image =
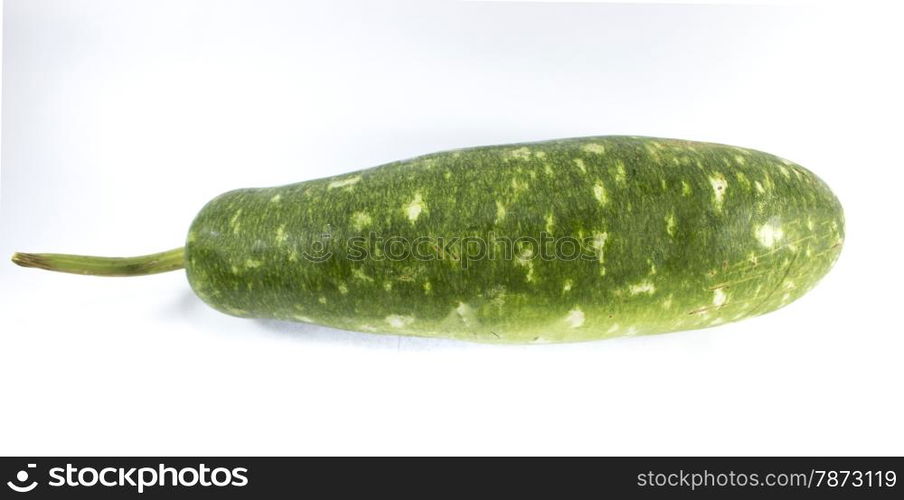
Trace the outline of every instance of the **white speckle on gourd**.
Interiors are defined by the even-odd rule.
[[[709,178],[711,184],[714,192],[714,204],[718,210],[721,210],[728,184],[727,180],[721,174],[717,174]]]
[[[242,213],[242,209],[240,207],[233,215],[230,219],[230,226],[233,230],[233,234],[238,234],[241,226],[239,219]]]
[[[626,184],[626,169],[624,163],[620,160],[616,162],[616,170],[614,178],[617,184],[622,185]]]
[[[417,192],[414,197],[408,204],[403,207],[403,209],[409,221],[413,222],[416,221],[426,206],[421,194]]]
[[[762,246],[769,248],[773,247],[776,243],[784,237],[784,233],[779,220],[777,217],[773,217],[764,224],[755,229],[755,235],[756,238]]]
[[[505,305],[507,293],[504,286],[498,285],[488,290],[487,295],[490,299],[490,304],[494,307],[501,308]]]
[[[344,179],[342,179],[330,182],[328,185],[329,190],[337,188],[346,187],[352,186],[357,183],[361,180],[361,176],[354,176]]]
[[[727,295],[722,288],[716,288],[713,292],[713,306],[717,307],[722,307],[727,301]]]
[[[595,232],[591,241],[591,245],[597,255],[599,263],[603,263],[605,259],[605,255],[604,248],[609,237],[609,234],[606,232]]]
[[[411,324],[415,321],[415,317],[408,315],[403,315],[393,314],[385,317],[385,321],[393,328],[403,328]]]
[[[648,281],[639,283],[630,285],[628,290],[631,295],[635,295],[644,294],[652,295],[656,289],[654,284]]]
[[[281,198],[281,194],[277,194],[270,198],[270,203],[277,203],[279,202]]]
[[[529,159],[531,155],[531,150],[526,147],[519,147],[521,148],[514,149],[508,152],[507,156],[512,159]]]
[[[585,314],[580,308],[576,307],[567,314],[565,318],[565,322],[572,328],[579,328],[584,324],[585,320]]]
[[[563,293],[566,293],[572,290],[573,284],[573,280],[569,279],[566,279],[563,283],[562,289]]]
[[[511,185],[514,193],[520,193],[525,191],[529,189],[530,185],[527,181],[520,180],[514,176],[511,181]]]
[[[528,261],[526,265],[527,269],[527,274],[526,272],[525,278],[527,282],[532,283],[535,281],[534,264],[532,260]]]
[[[360,268],[354,268],[352,271],[353,278],[360,280],[369,282],[373,282],[374,280],[372,277],[368,276],[364,270]]]
[[[601,144],[594,143],[590,143],[582,146],[582,150],[589,153],[594,154],[605,154],[605,147]]]
[[[534,253],[533,249],[529,246],[519,250],[519,251],[516,257],[516,263],[523,266],[528,264],[533,259]]]
[[[662,303],[662,308],[666,309],[670,309],[672,305],[673,299],[673,295],[670,294]]]
[[[593,187],[593,194],[596,200],[602,205],[606,205],[608,202],[608,197],[607,192],[604,185],[601,181],[597,181]]]
[[[507,214],[507,210],[504,204],[500,201],[496,199],[496,224],[502,221],[506,218]]]
[[[671,213],[665,217],[666,227],[667,234],[671,237],[675,237],[676,227],[676,221],[674,213]]]
[[[364,229],[369,226],[372,222],[372,218],[367,212],[359,211],[352,214],[351,219],[351,224],[355,231],[360,231]]]
[[[572,160],[578,168],[582,173],[586,173],[586,166],[583,160],[584,159],[576,158]]]
[[[458,306],[453,310],[462,323],[466,326],[470,327],[478,324],[479,323],[477,319],[475,310],[467,304],[463,302],[459,302]]]

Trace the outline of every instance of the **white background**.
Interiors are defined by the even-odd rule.
[[[6,1],[3,38],[2,185],[0,201],[0,454],[903,454],[901,286],[902,101],[900,12],[863,2],[831,7],[505,3],[360,3],[265,1],[16,1]],[[569,345],[495,346],[346,332],[298,324],[236,319],[213,311],[192,295],[182,272],[127,280],[84,277],[21,269],[5,260],[16,250],[131,256],[180,246],[193,215],[213,196],[232,188],[282,184],[331,175],[448,148],[595,134],[637,134],[722,142],[769,151],[810,167],[834,189],[847,211],[847,242],[837,266],[813,292],[785,309],[751,320],[701,331]]]

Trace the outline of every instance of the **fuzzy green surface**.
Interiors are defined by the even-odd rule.
[[[570,342],[707,327],[765,313],[786,305],[813,287],[837,260],[843,241],[843,209],[828,187],[810,171],[773,155],[737,147],[667,139],[607,136],[474,148],[427,155],[335,177],[264,189],[243,189],[223,194],[206,205],[193,222],[186,244],[186,270],[193,289],[210,306],[236,316],[306,321],[351,330],[442,337],[484,342]],[[580,242],[580,258],[573,258],[565,240]],[[485,255],[477,256],[479,241],[484,241]]]

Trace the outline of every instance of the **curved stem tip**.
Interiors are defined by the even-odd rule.
[[[184,248],[180,248],[148,255],[133,257],[104,257],[43,253],[36,254],[30,253],[15,253],[12,257],[12,261],[18,265],[60,272],[86,275],[119,277],[140,276],[166,272],[180,269],[184,267]]]

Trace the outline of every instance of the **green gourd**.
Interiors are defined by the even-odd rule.
[[[454,338],[468,341],[520,343],[581,341],[709,327],[773,311],[802,296],[828,272],[841,252],[844,228],[842,207],[828,187],[809,170],[773,155],[732,146],[658,138],[607,136],[472,148],[431,154],[338,176],[276,187],[234,190],[216,197],[201,210],[191,225],[184,248],[136,258],[113,258],[17,253],[12,259],[20,265],[90,275],[131,276],[185,268],[193,291],[212,307],[235,316],[308,322],[357,331]]]

